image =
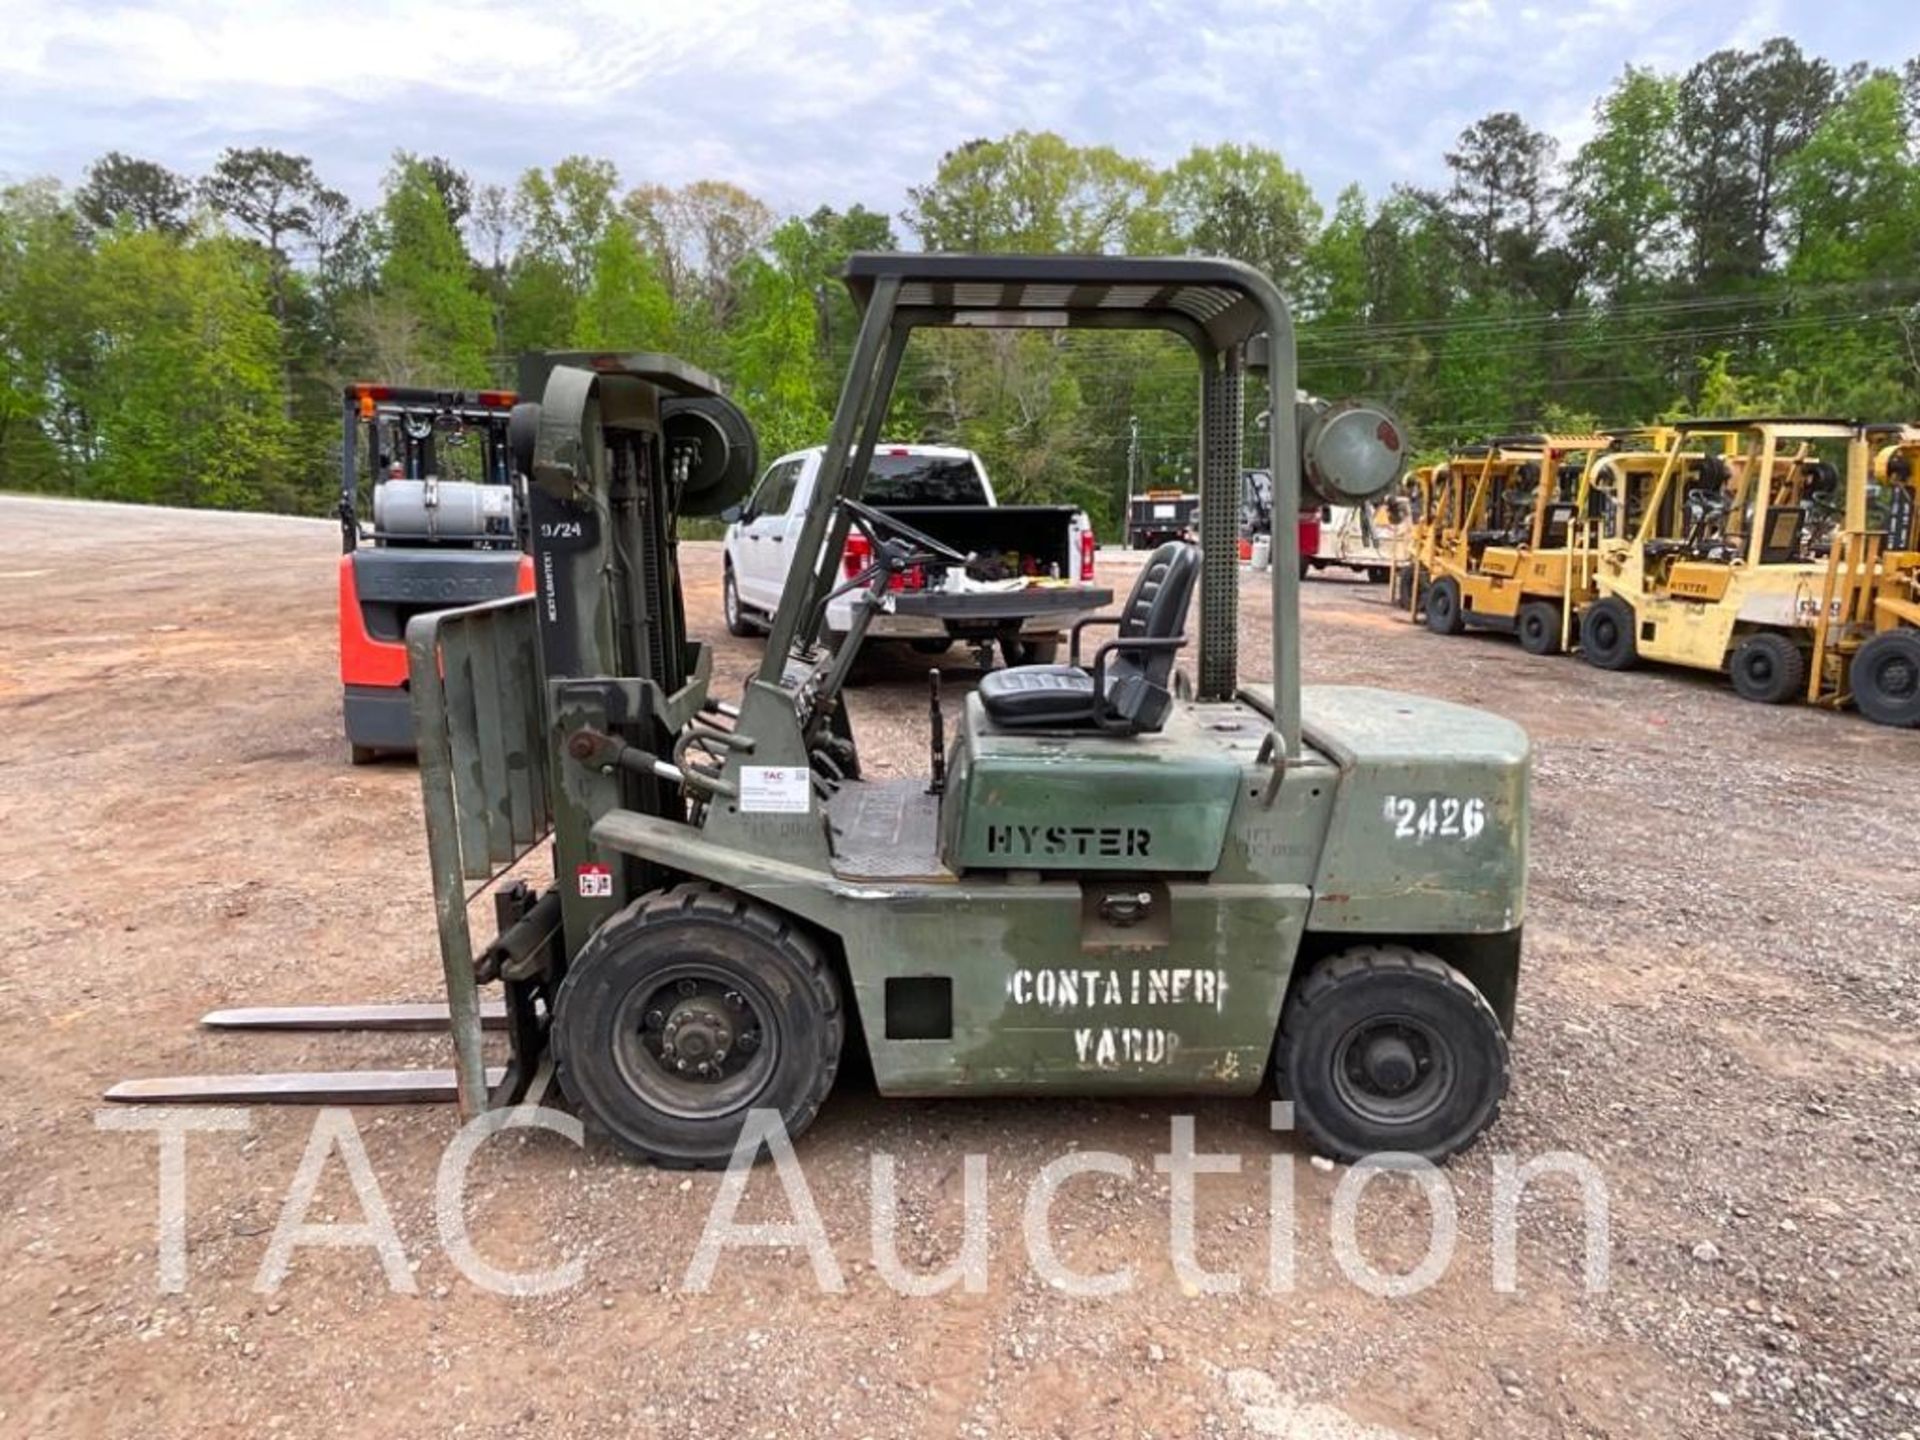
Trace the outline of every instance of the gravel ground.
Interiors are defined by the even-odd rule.
[[[503,1299],[471,1284],[437,1238],[432,1180],[455,1119],[438,1106],[355,1112],[370,1169],[403,1244],[411,1293],[395,1293],[371,1249],[300,1248],[274,1293],[254,1286],[315,1113],[254,1108],[247,1133],[194,1136],[188,1146],[185,1291],[157,1288],[154,1141],[95,1129],[98,1093],[121,1075],[364,1063],[443,1064],[433,1038],[231,1037],[195,1031],[200,1011],[232,1003],[434,998],[436,965],[416,781],[407,764],[348,768],[338,730],[330,525],[0,498],[12,558],[0,564],[0,896],[16,936],[0,965],[0,1042],[20,1067],[0,1106],[0,1251],[9,1267],[0,1325],[0,1436],[617,1435],[1904,1436],[1920,1431],[1918,867],[1911,818],[1920,742],[1843,715],[1752,707],[1709,678],[1530,659],[1500,637],[1435,638],[1392,617],[1379,589],[1333,575],[1305,587],[1307,677],[1394,685],[1487,706],[1523,722],[1537,743],[1532,886],[1511,1102],[1487,1141],[1452,1166],[1460,1244],[1445,1277],[1415,1296],[1379,1299],[1351,1281],[1334,1254],[1336,1172],[1268,1128],[1262,1103],[883,1102],[849,1076],[797,1150],[845,1287],[823,1293],[804,1248],[728,1254],[705,1294],[682,1286],[720,1179],[655,1173],[543,1133],[502,1137],[475,1160],[467,1216],[488,1260],[531,1270],[578,1258],[585,1281],[545,1298]],[[902,1260],[933,1269],[959,1254],[966,1155],[986,1156],[988,1286],[924,1300],[896,1295],[874,1270],[868,1157],[895,1157]],[[1584,1287],[1585,1229],[1572,1184],[1540,1181],[1521,1210],[1515,1291],[1492,1288],[1493,1166],[1553,1152],[1588,1156],[1611,1197],[1608,1286]],[[1126,1295],[1072,1299],[1044,1281],[1021,1243],[1020,1208],[1040,1167],[1070,1148],[1115,1152],[1132,1174],[1082,1176],[1060,1191],[1052,1230],[1063,1259],[1086,1271],[1133,1267]],[[1198,1181],[1199,1259],[1244,1278],[1236,1294],[1197,1293],[1168,1258],[1169,1181],[1153,1165],[1177,1113],[1195,1114],[1201,1149],[1243,1155],[1241,1171]],[[885,658],[851,701],[869,765],[898,775],[923,764],[924,658]],[[1397,1177],[1367,1189],[1356,1233],[1374,1265],[1407,1271],[1428,1243],[1426,1199]],[[694,628],[719,640],[724,695],[758,656],[718,626],[717,546],[686,547]],[[1290,1290],[1267,1290],[1269,1169],[1294,1178],[1296,1270]],[[335,1154],[309,1219],[359,1222],[362,1209]],[[1266,586],[1246,577],[1243,673],[1264,674]],[[774,1172],[760,1170],[742,1215],[787,1214]],[[1103,575],[1124,586],[1132,558],[1103,554]]]

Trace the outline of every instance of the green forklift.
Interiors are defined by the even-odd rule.
[[[467,1115],[519,1101],[547,1067],[590,1126],[629,1154],[665,1166],[725,1165],[751,1110],[771,1110],[797,1136],[826,1101],[848,1047],[861,1046],[883,1096],[1230,1094],[1287,1099],[1308,1144],[1343,1160],[1391,1151],[1444,1160],[1491,1125],[1507,1089],[1525,882],[1529,742],[1514,724],[1471,708],[1367,687],[1301,685],[1298,573],[1274,568],[1271,682],[1240,683],[1237,534],[1249,376],[1263,382],[1276,533],[1291,534],[1302,503],[1362,504],[1394,486],[1405,460],[1398,426],[1377,408],[1298,399],[1292,324],[1283,298],[1255,269],[1225,259],[858,254],[845,273],[862,321],[788,586],[759,666],[736,705],[710,694],[711,650],[686,634],[674,524],[737,501],[756,470],[753,433],[713,379],[658,354],[544,354],[523,360],[511,443],[527,485],[537,593],[417,618],[407,634],[448,1006],[344,1013],[339,1024],[432,1023],[451,1028],[452,1071],[129,1082],[113,1099],[406,1099],[450,1092]],[[932,674],[926,775],[868,779],[842,693],[871,616],[911,598],[889,582],[912,567],[976,563],[859,498],[911,333],[921,327],[1158,329],[1186,340],[1199,368],[1199,541],[1155,549],[1120,611],[1075,627],[1069,663],[1015,667],[986,676],[949,718]],[[862,601],[836,649],[821,643],[826,601],[849,591]],[[539,892],[511,876],[538,846],[551,846],[553,885]],[[469,907],[490,888],[499,934],[476,948]],[[840,560],[850,532],[865,537],[870,563],[847,579]],[[505,1065],[490,1067],[486,1030],[505,1029]]]

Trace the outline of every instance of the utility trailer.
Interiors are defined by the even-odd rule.
[[[1514,724],[1466,707],[1363,687],[1300,684],[1298,571],[1274,569],[1272,680],[1241,683],[1236,538],[1249,355],[1259,358],[1273,402],[1266,446],[1277,532],[1297,524],[1306,470],[1317,501],[1363,504],[1398,480],[1405,450],[1391,417],[1354,404],[1297,411],[1292,319],[1265,276],[1226,260],[856,254],[845,273],[862,321],[798,553],[808,557],[773,616],[765,657],[736,705],[710,695],[710,651],[684,631],[674,519],[723,509],[752,480],[751,436],[712,381],[666,356],[541,355],[523,363],[515,448],[527,478],[537,595],[416,619],[408,636],[454,1066],[447,1082],[467,1115],[516,1100],[545,1060],[589,1123],[628,1153],[668,1166],[725,1164],[751,1110],[771,1110],[797,1135],[827,1098],[846,1046],[861,1045],[886,1096],[1278,1093],[1317,1148],[1349,1159],[1379,1150],[1450,1156],[1490,1125],[1506,1091],[1524,903],[1529,746]],[[951,744],[934,675],[925,776],[867,780],[841,692],[871,617],[907,567],[965,558],[859,499],[911,331],[924,326],[1035,326],[1165,330],[1187,341],[1199,368],[1201,543],[1156,549],[1121,613],[1075,627],[1072,663],[993,671],[960,705]],[[496,885],[497,938],[475,946],[468,904],[534,846],[549,844],[557,883],[544,893]],[[260,1093],[241,1080],[148,1082],[113,1098],[228,1099]],[[852,629],[831,649],[819,642],[824,605],[839,591],[862,596]],[[838,568],[850,532],[865,536],[872,561],[850,580]],[[489,1070],[483,1030],[503,1026],[507,1064]],[[278,1084],[313,1099],[347,1076]],[[1180,669],[1197,585],[1192,671]],[[502,1000],[491,1021],[480,992],[498,982]]]

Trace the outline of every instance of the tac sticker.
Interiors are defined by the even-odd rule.
[[[743,813],[806,814],[810,809],[810,776],[807,767],[744,767],[740,774],[739,810]]]
[[[613,894],[613,879],[611,866],[599,863],[585,863],[577,867],[577,887],[579,896],[583,898],[611,898]]]

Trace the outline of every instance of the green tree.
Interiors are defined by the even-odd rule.
[[[1677,195],[1687,242],[1689,278],[1697,285],[1718,289],[1751,283],[1768,272],[1781,238],[1775,234],[1782,166],[1812,134],[1834,100],[1839,78],[1828,62],[1807,56],[1789,39],[1775,37],[1753,51],[1719,50],[1694,66],[1680,84],[1675,124],[1680,158]]]
[[[1620,300],[1671,274],[1678,242],[1678,204],[1673,185],[1679,160],[1675,131],[1680,88],[1674,78],[1630,65],[1595,107],[1596,133],[1579,151],[1570,166],[1561,209],[1571,231],[1571,246],[1592,283],[1607,297]]]
[[[99,355],[87,388],[96,428],[83,488],[87,494],[139,502],[234,508],[302,508],[302,488],[292,471],[295,431],[280,405],[280,335],[271,309],[266,269],[250,246],[221,235],[202,235],[185,244],[161,233],[126,231],[107,236],[96,254],[91,278],[101,322]]]
[[[112,151],[88,167],[85,182],[75,196],[75,208],[91,224],[104,230],[123,223],[138,228],[184,233],[193,189],[187,180],[158,164]]]
[[[85,228],[52,181],[42,180],[0,189],[0,489],[69,490],[79,486],[93,441],[88,389],[97,343],[95,304],[100,297],[91,279],[92,257],[85,240]]]
[[[931,183],[909,189],[910,208],[902,216],[927,249],[1006,252],[1109,252],[1129,250],[1132,237],[1162,233],[1156,209],[1158,177],[1151,166],[1104,146],[1075,147],[1055,133],[1019,131],[1001,140],[975,140],[945,154]]]
[[[1162,205],[1179,246],[1188,252],[1229,256],[1253,264],[1290,294],[1323,214],[1307,182],[1274,151],[1256,146],[1223,145],[1193,149],[1167,172],[1161,184]]]
[[[650,257],[641,250],[631,224],[619,216],[604,231],[595,252],[592,280],[577,309],[574,343],[583,348],[637,350],[670,350],[674,321],[672,303]]]
[[[772,234],[766,258],[751,256],[740,264],[741,299],[737,325],[730,339],[728,358],[734,397],[752,418],[766,454],[773,455],[823,441],[831,418],[817,383],[816,307],[810,231],[804,221],[790,220]]]
[[[380,271],[381,301],[417,328],[420,358],[410,378],[431,383],[484,386],[492,378],[489,361],[493,332],[492,317],[486,298],[473,287],[473,267],[462,240],[448,215],[433,173],[425,164],[402,152],[388,176],[382,209],[383,255]]]

